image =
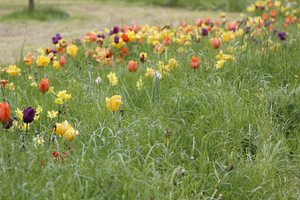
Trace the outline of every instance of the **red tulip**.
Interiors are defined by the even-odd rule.
[[[214,49],[216,49],[220,47],[221,43],[221,39],[219,38],[213,38],[211,42],[211,44],[212,44]]]
[[[196,21],[196,25],[199,27],[201,27],[203,22],[203,20],[201,19],[197,19]]]
[[[47,92],[49,89],[49,80],[47,78],[43,78],[40,82],[39,87],[39,91],[42,92]]]
[[[199,57],[192,57],[190,61],[191,68],[195,69],[199,67],[200,63],[199,65]]]
[[[264,21],[268,21],[268,14],[264,13],[262,17]]]
[[[59,63],[60,66],[64,66],[66,62],[66,58],[64,56],[60,56]]]
[[[137,62],[133,61],[130,61],[128,64],[128,70],[132,72],[135,71],[137,71]]]
[[[124,42],[128,42],[129,40],[129,38],[124,32],[121,36]]]
[[[210,23],[210,18],[206,17],[208,18],[205,18],[205,22],[204,20],[205,25],[209,25]]]
[[[276,18],[277,14],[278,13],[274,10],[273,9],[270,13],[271,18]]]
[[[5,123],[10,121],[11,117],[10,108],[8,103],[6,102],[2,102],[0,105],[0,122]]]
[[[171,42],[171,40],[167,35],[165,38],[164,36],[163,42],[164,46],[169,46]]]

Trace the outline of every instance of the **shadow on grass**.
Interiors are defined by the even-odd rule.
[[[4,15],[2,18],[2,20],[30,20],[47,21],[61,19],[67,19],[69,16],[69,14],[61,10],[50,7],[46,8],[36,8],[35,10],[31,11],[28,9],[11,13],[12,14]]]

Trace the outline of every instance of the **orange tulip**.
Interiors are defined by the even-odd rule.
[[[164,47],[165,46],[169,46],[171,42],[171,40],[167,35],[163,40]]]
[[[59,63],[60,66],[64,66],[66,62],[66,60],[64,56],[60,56]]]
[[[201,58],[197,57],[192,57],[190,61],[191,68],[195,69],[199,67],[200,63],[199,65],[199,59]]]
[[[277,14],[278,13],[274,10],[273,9],[270,13],[271,18],[276,18]]]
[[[49,89],[49,80],[47,78],[43,78],[40,82],[39,87],[39,91],[42,92],[47,92]]]
[[[196,25],[199,27],[201,27],[203,22],[203,20],[201,19],[197,19],[196,21]]]
[[[208,18],[205,18],[205,22],[204,20],[205,25],[209,25],[210,23],[210,18],[206,17]]]
[[[9,121],[10,121],[11,117],[10,108],[8,103],[6,102],[2,102],[0,105],[0,122],[5,123]]]
[[[9,82],[6,80],[1,80],[1,84],[4,86]]]
[[[132,26],[132,30],[136,33],[137,32],[139,28],[137,24],[133,24]]]
[[[264,13],[262,17],[264,21],[268,21],[268,14]]]
[[[135,71],[137,71],[137,62],[133,61],[130,61],[128,64],[128,70],[132,72]]]
[[[129,38],[124,32],[121,36],[124,42],[128,42],[129,40]]]

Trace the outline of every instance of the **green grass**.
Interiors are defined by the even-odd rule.
[[[300,158],[299,136],[300,121],[299,80],[294,77],[300,74],[299,39],[299,30],[292,26],[284,30],[290,33],[285,41],[281,41],[273,34],[254,35],[252,40],[238,38],[230,43],[223,42],[221,48],[214,51],[209,41],[213,35],[202,37],[199,44],[193,41],[184,48],[189,51],[185,54],[177,54],[178,44],[172,43],[167,52],[157,55],[152,52],[152,45],[145,40],[143,46],[132,43],[126,45],[129,51],[128,57],[121,63],[116,63],[112,66],[104,65],[100,68],[98,63],[91,57],[83,56],[87,48],[97,49],[97,43],[78,44],[79,50],[75,58],[69,58],[64,69],[57,70],[50,64],[43,69],[38,69],[35,63],[29,68],[22,62],[23,56],[14,63],[22,70],[20,76],[12,77],[3,71],[0,77],[14,83],[15,89],[11,91],[5,86],[4,91],[11,108],[12,116],[16,116],[16,108],[23,109],[29,106],[36,108],[40,105],[43,109],[39,119],[32,123],[26,141],[27,151],[20,151],[22,130],[16,127],[1,134],[0,145],[0,199],[217,199],[222,193],[223,199],[300,199]],[[47,118],[47,111],[59,110],[59,106],[53,101],[57,97],[51,93],[42,94],[37,88],[31,86],[32,80],[27,79],[29,74],[36,78],[37,83],[44,77],[48,78],[55,92],[66,90],[72,96],[65,106],[60,106],[60,110],[65,113],[53,119]],[[180,65],[165,78],[156,82],[145,78],[146,67],[153,67],[150,62],[143,63],[139,61],[139,54],[142,50],[148,53],[148,59],[154,63],[157,70],[159,60],[166,64],[170,58],[175,58]],[[62,123],[65,119],[79,130],[79,135],[75,140],[70,142],[71,151],[69,151],[69,142],[57,135],[55,141],[49,141],[54,123]],[[104,98],[121,94],[124,104],[119,107],[125,112],[120,121],[119,111],[112,113],[106,107]],[[227,61],[220,70],[213,67],[220,50],[235,57],[235,61]],[[258,53],[267,39],[280,44],[278,51],[274,52],[266,48],[266,54]],[[68,158],[56,164],[52,155],[54,151],[67,152]],[[200,56],[200,68],[193,70],[190,66],[191,56]],[[117,85],[110,86],[107,76],[110,72],[115,72],[119,81]],[[35,132],[45,137],[45,145],[35,144],[32,139]],[[127,66],[130,59],[138,62],[138,72],[129,72]],[[229,51],[228,47],[241,47],[246,41],[247,45],[245,50]],[[136,83],[141,75],[145,88],[137,90]],[[115,59],[120,51],[112,47]],[[99,85],[94,81],[101,76],[102,81]],[[107,39],[104,45],[111,44]]]
[[[185,8],[189,9],[208,10],[216,10],[231,11],[240,12],[244,11],[245,8],[247,4],[247,0],[242,0],[238,1],[234,0],[212,0],[208,1],[198,0],[147,0],[143,1],[139,0],[123,0],[130,3],[132,3],[144,5],[154,5],[158,6],[175,7]]]
[[[44,7],[46,8],[40,7],[42,8],[36,8],[32,11],[28,9],[23,10],[14,12],[10,14],[5,15],[1,18],[4,20],[34,20],[43,21],[56,20],[60,20],[65,19],[69,17],[69,14],[59,9],[58,9],[51,7]]]

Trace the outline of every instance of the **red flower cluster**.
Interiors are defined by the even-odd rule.
[[[69,158],[68,157],[67,153],[63,152],[59,154],[59,153],[55,151],[54,153],[53,151],[53,155],[55,163],[59,162],[60,159],[62,163],[66,160],[66,163],[67,163],[69,162],[65,159]]]

